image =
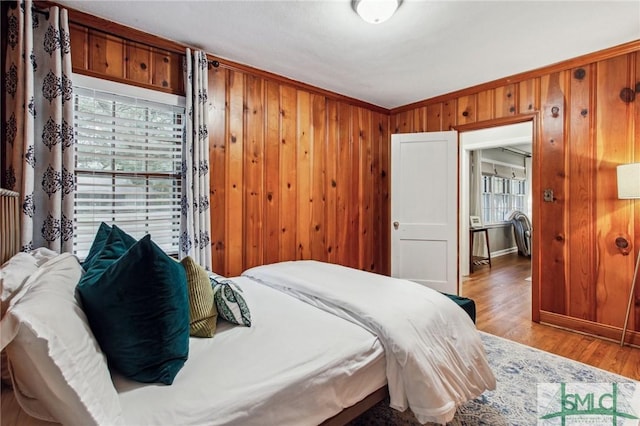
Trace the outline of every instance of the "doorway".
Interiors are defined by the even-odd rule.
[[[459,166],[460,198],[459,239],[460,254],[459,259],[460,283],[463,276],[470,275],[470,243],[469,239],[470,223],[470,216],[480,216],[495,236],[511,235],[511,225],[505,225],[506,214],[517,206],[522,206],[517,210],[525,210],[533,221],[531,196],[532,190],[532,160],[531,156],[534,136],[533,120],[518,123],[468,130],[459,130]],[[503,185],[508,184],[510,188],[497,191],[504,195],[493,196],[492,192],[477,194],[477,203],[486,202],[482,211],[471,212],[470,208],[472,152],[506,152],[522,154],[522,162],[520,166],[514,161],[504,160],[495,154],[482,163],[482,167],[487,166],[494,168],[497,176],[499,168],[505,177],[494,179]],[[526,200],[520,200],[511,187],[512,180],[508,178],[504,173],[510,173],[523,179],[525,183],[521,187],[526,187]],[[512,248],[500,246],[500,252],[507,254]],[[484,181],[490,184],[489,176],[484,175]],[[480,167],[480,161],[476,160],[476,168]],[[500,230],[509,230],[501,234]],[[480,170],[475,174],[480,175]],[[517,182],[514,178],[513,183]]]

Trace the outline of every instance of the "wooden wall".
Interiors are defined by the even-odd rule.
[[[92,76],[130,84],[171,93],[184,95],[184,88],[182,66],[184,54],[178,53],[136,42],[76,23],[70,23],[70,36],[72,48],[72,63],[74,72]]]
[[[312,259],[332,262],[389,275],[389,184],[388,180],[389,148],[389,114],[386,110],[261,71],[220,60],[220,67],[209,69],[209,120],[211,180],[212,249],[214,271],[232,277],[255,265],[295,259]],[[72,11],[70,15],[72,52],[74,72],[183,95],[182,62],[184,47],[162,40],[155,40],[135,30]]]
[[[218,68],[210,72],[211,126],[212,197],[213,255],[214,267],[232,276],[255,265],[293,259],[315,259],[388,274],[388,239],[386,225],[388,221],[388,116],[285,84],[246,73]]]
[[[618,200],[616,189],[616,165],[640,161],[640,42],[634,42],[546,68],[459,91],[394,110],[391,116],[392,133],[447,130],[453,128],[461,130],[492,126],[526,118],[533,118],[537,126],[534,144],[534,207],[533,278],[538,286],[539,310],[534,306],[534,319],[619,340],[624,320],[636,257],[640,250],[640,201]],[[630,329],[640,331],[640,285],[635,294],[635,307],[631,315]],[[621,100],[620,93],[625,87],[637,92],[638,99],[628,103]],[[616,247],[615,240],[621,236],[629,240],[632,249],[624,254]],[[543,189],[553,189],[554,202],[542,202]],[[640,333],[631,333],[630,339],[640,345]]]

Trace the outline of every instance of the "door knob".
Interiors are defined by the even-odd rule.
[[[399,227],[399,222],[395,221],[396,222],[393,222],[394,229],[396,229],[396,231]]]

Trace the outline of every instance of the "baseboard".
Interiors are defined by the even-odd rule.
[[[493,252],[491,252],[491,256],[492,260],[493,258],[502,256],[513,253],[517,253],[518,251],[517,245],[516,247],[513,247]]]
[[[595,322],[563,315],[546,311],[540,311],[540,323],[542,323],[571,331],[593,336],[619,343],[622,335],[622,328],[598,323]],[[628,330],[625,336],[625,343],[635,347],[640,347],[640,332]]]

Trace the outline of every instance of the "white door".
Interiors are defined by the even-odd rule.
[[[458,222],[457,199],[458,195],[457,140],[457,131],[401,134],[391,135],[391,272],[392,276],[411,280],[445,293],[458,294],[457,253],[457,236]]]

